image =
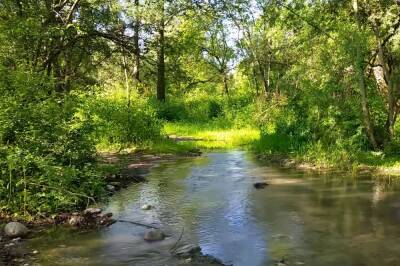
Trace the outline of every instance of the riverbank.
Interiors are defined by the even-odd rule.
[[[25,246],[25,240],[35,234],[52,226],[61,225],[74,226],[78,231],[82,226],[85,230],[90,229],[97,230],[95,229],[112,224],[111,214],[100,215],[95,219],[88,217],[90,221],[85,221],[85,215],[84,208],[77,208],[72,212],[62,212],[48,216],[34,216],[24,217],[9,215],[0,215],[0,266],[2,261],[6,265],[22,265],[28,260],[32,259],[36,254],[34,250],[27,250]],[[145,149],[137,150],[133,152],[128,150],[117,152],[108,151],[98,153],[98,166],[104,174],[104,179],[107,191],[107,195],[101,199],[88,198],[88,206],[96,207],[106,202],[116,192],[121,189],[126,187],[132,183],[143,182],[147,181],[146,177],[152,168],[163,162],[176,160],[189,157],[200,156],[201,152],[197,149],[186,147],[177,147],[168,142],[167,147],[171,147],[171,150],[165,148],[166,146],[158,146],[159,150],[164,152],[170,151],[174,153],[158,153],[151,149]],[[3,228],[5,224],[11,221],[17,221],[23,223],[29,230],[29,235],[25,238],[20,237],[14,238],[5,236]],[[74,223],[77,221],[82,221],[79,223]]]
[[[261,136],[260,130],[253,127],[241,128],[240,129],[225,127],[217,123],[200,124],[182,123],[166,123],[164,130],[170,137],[178,141],[187,148],[191,147],[203,149],[232,149],[239,148],[249,150],[253,153],[261,160],[273,163],[279,166],[311,171],[346,171],[354,174],[361,173],[368,173],[381,176],[389,176],[400,177],[400,156],[391,155],[387,155],[382,152],[362,151],[351,151],[335,148],[324,148],[318,145],[309,145],[308,149],[305,147],[294,149],[289,147],[294,146],[289,140],[271,136]]]
[[[400,158],[395,157],[383,158],[376,156],[375,161],[370,158],[375,156],[367,153],[357,156],[357,160],[350,161],[346,160],[338,161],[332,160],[328,157],[324,157],[323,160],[313,159],[298,154],[272,153],[265,153],[255,152],[256,157],[260,160],[274,164],[286,168],[291,168],[306,171],[322,172],[337,171],[347,172],[354,175],[363,174],[369,174],[381,177],[400,177]]]

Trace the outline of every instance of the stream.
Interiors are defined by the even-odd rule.
[[[136,221],[161,227],[170,237],[162,241],[149,243],[143,240],[143,234],[149,229],[128,223],[118,222],[103,230],[83,232],[62,227],[55,227],[32,238],[27,244],[30,249],[38,250],[39,254],[33,265],[179,265],[183,263],[170,255],[170,249],[178,241],[179,245],[190,243],[199,245],[204,253],[212,255],[227,264],[248,266],[275,265],[282,259],[289,265],[356,265],[400,265],[400,185],[389,179],[374,179],[368,176],[352,176],[337,172],[318,174],[280,168],[263,164],[244,151],[209,152],[201,157],[164,162],[153,168],[147,178],[150,182],[134,184],[117,192],[103,208],[107,212],[112,212],[117,219]],[[270,185],[263,189],[254,189],[253,182],[266,180]],[[143,203],[155,206],[150,210],[140,210]]]

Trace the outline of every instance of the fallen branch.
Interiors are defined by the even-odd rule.
[[[153,229],[160,229],[160,228],[150,225],[138,222],[133,221],[123,220],[122,220],[119,219],[115,221],[119,222],[130,223],[136,225],[145,227]]]
[[[184,228],[183,226],[180,236],[176,242],[172,247],[170,250],[171,253],[175,251],[178,243],[179,243],[182,238],[184,232]]]

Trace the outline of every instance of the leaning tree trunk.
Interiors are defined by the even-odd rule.
[[[162,102],[164,102],[166,97],[165,82],[165,47],[164,26],[165,28],[164,21],[164,1],[162,1],[162,6],[161,8],[162,16],[161,20],[159,24],[159,38],[158,42],[157,59],[157,99]]]

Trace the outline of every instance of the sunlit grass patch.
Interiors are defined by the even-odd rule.
[[[251,127],[237,129],[233,128],[229,128],[225,126],[211,123],[203,124],[179,123],[166,123],[164,129],[166,134],[173,137],[176,136],[180,137],[193,138],[193,141],[189,141],[186,143],[191,143],[192,147],[201,148],[232,148],[249,145],[260,138],[260,134],[259,130]]]

